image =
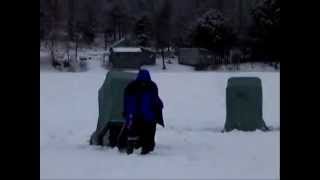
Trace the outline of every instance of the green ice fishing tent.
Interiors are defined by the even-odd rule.
[[[254,77],[233,77],[228,80],[226,91],[226,112],[227,112],[225,125],[224,130],[228,132],[235,129],[246,131],[253,131],[257,129],[266,130],[268,129],[263,119],[262,98],[262,90],[261,79]]]
[[[105,80],[98,92],[99,114],[98,118],[98,122],[96,130],[92,135],[90,139],[90,145],[109,145],[114,146],[116,142],[108,142],[108,139],[116,139],[114,138],[106,138],[106,136],[111,135],[116,136],[119,132],[125,120],[122,116],[123,108],[123,101],[124,89],[131,81],[135,79],[137,75],[136,73],[132,73],[120,71],[110,71],[106,76]],[[115,133],[109,132],[111,131],[118,131]]]

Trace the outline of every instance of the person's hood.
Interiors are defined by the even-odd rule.
[[[141,70],[140,70],[136,79],[136,80],[147,81],[151,81],[151,77],[149,71],[144,69],[143,69]]]

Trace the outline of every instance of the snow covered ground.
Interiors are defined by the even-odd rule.
[[[89,146],[88,141],[91,134],[96,129],[98,114],[98,88],[101,86],[107,72],[105,69],[101,68],[99,58],[91,60],[89,66],[89,71],[80,73],[58,72],[50,67],[45,53],[40,53],[41,58],[40,66],[40,179],[171,179],[279,179],[280,169],[280,76],[279,72],[194,72],[191,67],[174,64],[168,64],[168,70],[162,72],[160,61],[157,66],[145,67],[150,69],[153,80],[158,84],[160,96],[164,102],[164,117],[166,128],[158,127],[156,137],[157,147],[151,155],[140,156],[138,151],[131,155],[121,154],[117,150],[104,147]],[[257,76],[262,79],[263,91],[263,116],[267,126],[272,126],[274,130],[269,132],[247,132],[233,131],[229,133],[221,133],[225,122],[226,114],[225,90],[228,78],[236,76]]]

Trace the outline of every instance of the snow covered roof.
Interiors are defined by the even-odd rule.
[[[123,38],[119,40],[112,44],[111,47],[115,47],[116,46],[125,40],[125,38]]]
[[[155,53],[157,51],[153,49],[148,47],[142,47],[141,49],[145,51],[154,52]]]
[[[142,52],[141,48],[129,47],[118,47],[116,48],[112,48],[112,51],[115,52]]]

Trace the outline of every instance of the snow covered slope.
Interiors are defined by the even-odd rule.
[[[215,72],[193,72],[184,67],[180,72],[172,71],[161,71],[161,66],[150,67],[153,80],[158,84],[160,96],[164,102],[164,117],[166,128],[158,127],[156,137],[157,147],[151,155],[140,156],[138,151],[129,156],[120,153],[115,149],[102,148],[88,145],[89,136],[96,129],[98,113],[98,88],[101,86],[107,72],[100,67],[100,61],[91,61],[89,72],[76,73],[58,72],[44,68],[40,72],[40,164],[40,175],[42,179],[156,179],[175,179],[179,178],[188,179],[197,179],[201,178],[214,179],[220,178],[227,179],[279,179],[280,163],[280,78],[279,72],[255,72],[237,73]],[[263,114],[266,124],[275,128],[270,132],[245,132],[235,131],[228,133],[221,133],[226,117],[225,90],[228,78],[235,76],[257,76],[262,79],[263,91]],[[174,69],[178,69],[177,64]]]

